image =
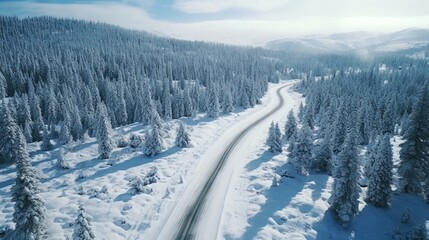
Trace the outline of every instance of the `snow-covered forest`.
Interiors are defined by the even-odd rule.
[[[0,239],[106,239],[112,233],[115,239],[135,239],[171,236],[175,218],[188,208],[195,198],[185,193],[197,193],[218,166],[225,169],[223,196],[224,201],[231,200],[221,213],[228,213],[214,227],[219,238],[242,239],[260,238],[267,239],[288,239],[290,231],[272,226],[290,223],[306,239],[344,238],[356,234],[356,239],[384,236],[388,239],[427,239],[429,230],[429,70],[428,59],[412,57],[408,51],[374,53],[373,58],[364,58],[352,53],[307,53],[293,54],[284,51],[173,39],[105,24],[48,17],[24,18],[0,17],[0,217]],[[305,226],[293,223],[288,206],[275,206],[279,220],[252,223],[264,209],[264,204],[277,196],[290,196],[286,184],[318,183],[321,178],[326,180],[318,198],[313,196],[313,208],[320,208],[309,218],[304,211]],[[368,204],[372,206],[370,216],[393,218],[400,212],[401,219],[391,219],[386,228],[367,235],[361,233],[368,230],[360,223],[368,219],[353,221]],[[213,161],[219,159],[226,160],[229,154],[237,159],[234,166]],[[398,201],[402,206],[393,213],[378,211],[396,206]],[[318,215],[325,210],[332,215],[332,222]],[[241,217],[236,229],[231,229],[232,217]],[[325,229],[335,223],[335,231],[329,235]],[[249,170],[249,165],[257,160],[262,162]],[[237,147],[242,139],[248,140],[245,144],[254,144]],[[398,227],[390,229],[394,221]],[[233,208],[238,201],[242,206]]]

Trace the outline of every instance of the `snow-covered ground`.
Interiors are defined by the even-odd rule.
[[[43,191],[42,195],[45,200],[49,219],[48,239],[64,239],[72,234],[72,225],[76,217],[79,202],[83,202],[87,211],[93,218],[94,231],[98,239],[155,239],[161,231],[170,233],[177,225],[168,225],[167,220],[180,216],[181,207],[186,207],[211,170],[216,154],[223,147],[228,144],[228,140],[248,122],[267,112],[277,104],[275,93],[277,89],[291,82],[283,82],[279,84],[270,84],[268,93],[262,100],[262,104],[246,110],[239,109],[230,115],[223,115],[215,120],[200,115],[193,119],[185,119],[169,121],[165,125],[166,130],[165,149],[162,153],[152,158],[143,156],[141,148],[133,149],[129,147],[115,149],[110,160],[102,160],[98,158],[97,143],[95,139],[89,137],[83,142],[69,144],[63,147],[66,153],[65,158],[71,166],[69,170],[60,169],[56,164],[60,151],[59,147],[47,152],[40,151],[40,143],[29,144],[28,148],[32,163],[40,173]],[[14,165],[0,169],[0,227],[7,228],[13,225],[12,220],[13,206],[10,189],[14,183],[15,175]],[[130,182],[135,176],[143,177],[156,165],[160,181],[150,185],[153,193],[132,195]],[[191,133],[192,147],[183,149],[174,147],[174,139],[177,126],[181,120],[189,126]],[[143,134],[146,129],[139,123],[115,129],[115,135]]]
[[[328,200],[331,194],[331,185],[334,179],[328,175],[312,173],[308,177],[297,174],[294,166],[289,164],[285,145],[283,153],[277,155],[267,152],[263,142],[256,143],[243,161],[247,164],[242,168],[236,168],[227,199],[223,217],[221,233],[224,233],[218,238],[227,239],[407,239],[406,236],[412,232],[415,226],[425,226],[429,236],[429,204],[425,203],[421,196],[409,194],[393,195],[390,208],[386,209],[380,209],[369,205],[363,200],[366,194],[366,188],[362,188],[362,192],[360,197],[359,212],[347,230],[334,221],[330,213]],[[400,137],[395,136],[392,140],[395,168],[399,164],[399,151]],[[406,208],[410,208],[411,218],[410,223],[402,223],[401,218]],[[275,176],[279,181],[278,186],[273,186],[273,180]],[[394,182],[397,182],[396,168],[394,174]]]

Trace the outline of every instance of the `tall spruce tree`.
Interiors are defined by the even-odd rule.
[[[97,138],[99,145],[98,149],[100,154],[100,158],[102,159],[106,159],[110,158],[111,152],[114,148],[114,144],[113,140],[110,135],[111,135],[111,129],[110,122],[107,116],[107,111],[106,107],[103,103],[99,103],[98,108],[98,115],[99,115],[97,131]]]
[[[219,93],[215,85],[212,81],[209,81],[207,88],[208,91],[207,96],[207,116],[213,118],[217,118],[219,115]]]
[[[21,132],[16,128],[18,138],[15,146],[16,148],[16,165],[17,173],[16,182],[12,189],[12,201],[15,202],[14,207],[13,220],[15,223],[15,230],[13,234],[13,239],[33,239],[37,240],[46,238],[45,233],[47,228],[46,221],[46,210],[43,199],[40,196],[40,184],[35,171],[31,165],[27,151],[24,138]]]
[[[147,132],[146,134],[145,141],[145,148],[144,152],[146,156],[148,156],[152,157],[161,152],[163,147],[163,140],[161,136],[157,125],[153,123],[152,128],[152,130]]]
[[[333,172],[334,182],[332,186],[332,194],[329,200],[331,205],[330,208],[335,218],[341,222],[344,226],[348,226],[353,217],[358,211],[358,201],[360,189],[358,182],[359,175],[358,164],[358,154],[356,146],[355,133],[351,131],[347,135],[346,140],[345,140],[341,151],[338,155],[334,167]]]
[[[369,182],[367,194],[366,201],[372,204],[377,207],[388,207],[390,199],[392,179],[393,158],[392,147],[390,143],[390,137],[388,133],[383,137],[377,150],[377,154],[378,156],[372,167],[369,177]]]
[[[19,130],[19,127],[12,117],[6,102],[2,101],[0,108],[0,133],[1,131],[0,138],[0,163],[11,163],[16,161],[18,153],[16,145],[19,141],[19,135],[16,134]]]
[[[269,147],[269,151],[274,153],[278,152],[278,153],[282,152],[281,139],[281,134],[280,129],[277,122],[275,125],[274,122],[272,122],[269,129],[269,134],[267,140],[267,144]]]
[[[403,137],[405,142],[401,144],[400,157],[401,161],[398,170],[400,177],[400,188],[403,192],[416,193],[420,193],[423,191],[422,186],[422,182],[428,178],[429,172],[429,112],[429,81],[427,81],[420,91],[415,103],[411,114],[409,118],[408,128]]]
[[[313,147],[312,132],[309,126],[305,125],[298,131],[296,140],[293,151],[294,151],[294,154],[298,168],[302,173],[307,171],[303,171],[304,169],[308,170],[308,168],[310,168],[312,164],[312,153]]]
[[[285,126],[285,134],[284,136],[286,140],[290,140],[295,133],[296,135],[297,129],[297,125],[296,120],[294,115],[293,110],[290,110],[288,114],[287,119]]]
[[[72,237],[73,240],[91,240],[95,239],[95,235],[92,228],[92,217],[87,214],[84,207],[82,203],[79,204],[78,214],[74,224],[74,229]]]
[[[181,122],[178,128],[176,137],[175,142],[176,146],[181,147],[188,147],[190,143],[190,137],[188,132],[185,127],[183,123]]]

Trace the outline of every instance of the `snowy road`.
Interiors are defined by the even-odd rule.
[[[268,128],[270,122],[286,115],[285,105],[290,106],[284,102],[292,99],[288,95],[290,88],[295,82],[293,81],[277,86],[274,90],[271,102],[263,109],[251,115],[247,116],[233,127],[226,130],[224,134],[213,144],[211,149],[205,154],[207,164],[213,163],[210,167],[205,166],[201,167],[202,171],[195,179],[205,179],[202,181],[193,181],[185,192],[181,201],[180,200],[157,239],[215,239],[221,237],[218,232],[222,216],[224,202],[228,191],[229,183],[235,167],[239,161],[234,161],[231,156],[236,157],[238,153],[244,150],[240,145],[243,141],[256,134],[261,134],[263,128]],[[211,170],[208,172],[203,170],[204,168]]]

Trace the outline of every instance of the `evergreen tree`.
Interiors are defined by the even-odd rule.
[[[307,168],[311,167],[312,161],[312,151],[313,149],[312,132],[309,126],[305,125],[300,129],[300,130],[297,135],[297,137],[294,148],[294,155],[296,159],[296,161],[300,170],[305,169],[309,169]]]
[[[231,93],[230,91],[226,91],[223,95],[224,99],[223,100],[223,104],[222,109],[223,107],[223,112],[227,114],[233,111],[234,109],[233,102],[232,98]]]
[[[328,172],[331,170],[332,164],[332,152],[331,147],[329,142],[325,139],[320,147],[319,151],[317,151],[314,157],[314,161],[312,165],[315,170],[322,172]]]
[[[187,87],[184,91],[184,97],[183,95],[184,105],[183,103],[184,109],[184,116],[187,117],[191,117],[193,113],[193,107],[191,97],[190,97],[188,88]]]
[[[332,149],[335,154],[340,152],[346,135],[347,127],[346,107],[344,102],[342,102],[337,112],[334,122],[333,127],[334,125],[332,136]]]
[[[175,140],[176,146],[181,147],[188,147],[190,142],[190,137],[188,132],[185,127],[183,123],[181,122],[177,131],[176,139]]]
[[[64,121],[62,121],[61,124],[60,130],[59,143],[64,145],[72,141],[72,136],[71,136],[68,124]]]
[[[372,204],[377,207],[387,207],[389,203],[391,191],[392,178],[393,156],[392,151],[392,147],[390,143],[390,138],[389,134],[385,134],[377,150],[377,161],[373,164],[372,169],[369,176],[369,182],[367,196],[366,201]]]
[[[400,157],[401,161],[398,170],[400,177],[400,188],[403,192],[420,193],[422,192],[422,187],[421,183],[428,177],[429,171],[429,154],[428,156],[429,148],[429,121],[426,119],[429,119],[429,80],[421,90],[414,105],[413,110],[409,118],[409,125],[407,130],[403,137],[405,142],[401,144]]]
[[[275,124],[272,122],[269,129],[269,134],[267,140],[267,144],[269,147],[269,151],[271,152],[278,153],[276,152],[280,153],[282,152],[281,139],[281,134],[280,129],[277,123]]]
[[[95,235],[92,229],[92,225],[91,220],[92,222],[92,217],[87,214],[84,207],[83,208],[83,204],[80,203],[78,213],[74,226],[73,237],[72,235],[73,240],[91,240],[95,239]]]
[[[161,152],[163,147],[163,142],[158,128],[156,124],[152,125],[152,130],[147,132],[146,134],[145,141],[145,148],[144,152],[146,156],[148,156],[152,157]]]
[[[99,117],[97,131],[97,139],[99,143],[98,148],[100,154],[100,158],[102,159],[106,159],[110,158],[111,151],[112,151],[114,147],[114,143],[113,140],[110,135],[111,129],[110,123],[107,114],[105,105],[101,102],[98,106]]]
[[[208,98],[207,105],[207,116],[213,118],[217,118],[219,115],[219,95],[217,90],[213,82],[210,81],[207,87],[208,92],[207,97]]]
[[[6,96],[6,80],[4,76],[0,70],[0,100],[4,99]]]
[[[46,239],[45,232],[47,228],[46,223],[46,211],[43,199],[39,196],[40,190],[39,186],[40,184],[35,171],[31,165],[26,148],[26,146],[23,135],[16,128],[18,138],[15,146],[17,150],[16,159],[17,176],[15,185],[12,188],[12,201],[15,202],[14,209],[13,220],[15,223],[14,239]]]
[[[44,128],[43,135],[43,141],[41,145],[41,150],[43,151],[47,151],[52,150],[53,146],[50,140],[49,134],[48,133],[47,128]]]
[[[358,182],[359,175],[358,174],[358,154],[356,146],[355,134],[351,132],[348,133],[342,149],[338,155],[334,167],[333,172],[334,182],[332,188],[332,194],[329,200],[331,205],[330,208],[333,213],[334,217],[346,226],[348,225],[355,213],[358,213],[358,201],[360,189]]]
[[[295,117],[293,111],[294,110],[290,110],[288,114],[287,119],[285,126],[285,136],[286,140],[290,140],[295,133],[296,135],[297,130],[297,126]]]
[[[6,103],[4,101],[1,103],[0,116],[0,133],[1,131],[0,138],[0,163],[11,163],[15,161],[17,157],[18,152],[16,146],[19,140],[19,136],[17,134],[19,131],[19,127],[11,116],[9,109]]]

